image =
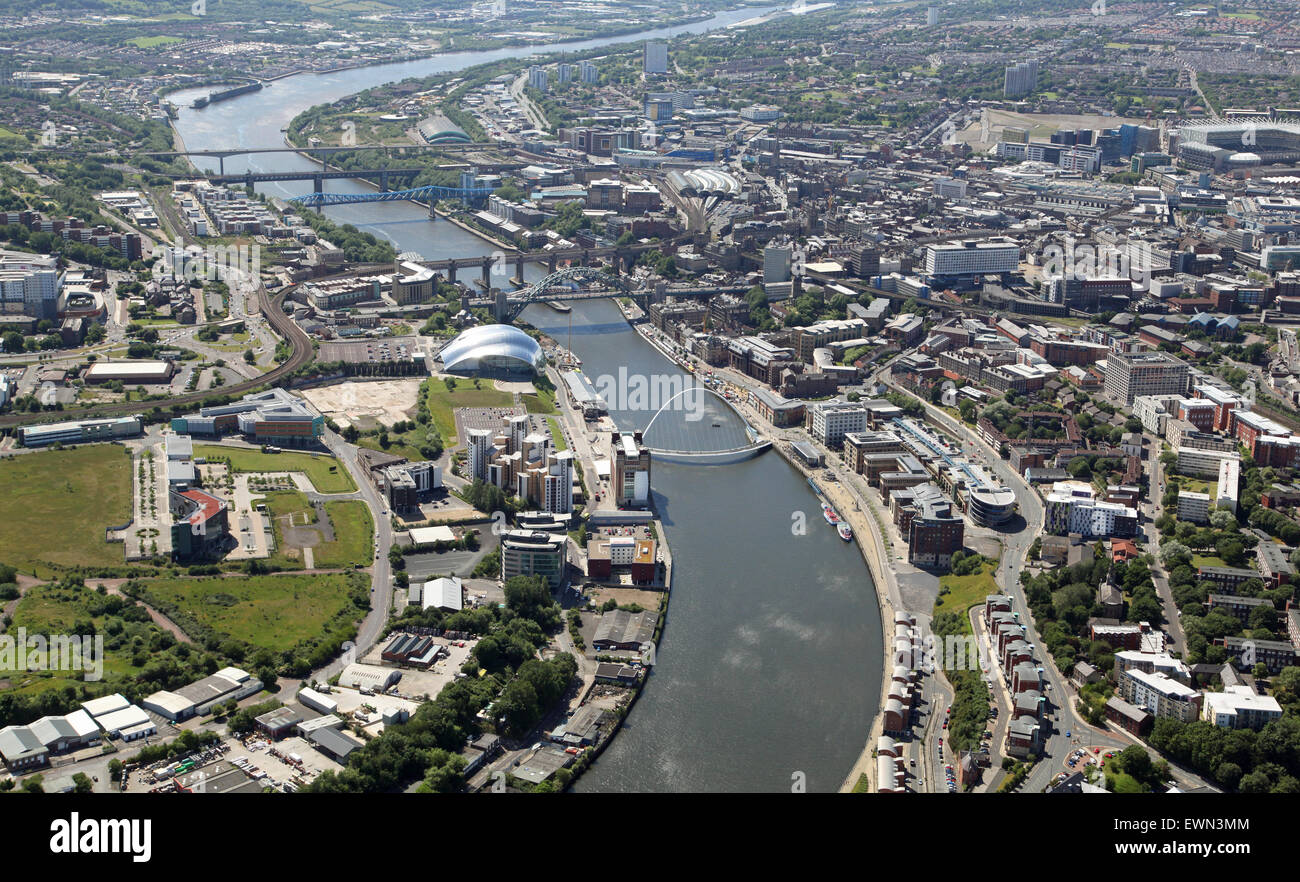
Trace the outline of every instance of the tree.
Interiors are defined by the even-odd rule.
[[[546,630],[552,630],[559,626],[560,620],[559,608],[552,597],[547,579],[540,576],[518,576],[510,579],[505,583],[504,592],[508,608],[520,616],[535,622]]]

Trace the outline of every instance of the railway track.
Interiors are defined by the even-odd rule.
[[[289,286],[269,299],[265,288],[259,286],[259,293],[263,306],[263,313],[274,331],[291,344],[292,353],[289,359],[261,376],[221,388],[220,393],[210,390],[187,393],[159,402],[123,402],[57,411],[11,413],[0,416],[0,431],[44,422],[104,418],[146,412],[165,404],[169,410],[181,406],[198,403],[217,394],[237,396],[261,387],[273,385],[312,361],[313,351],[310,339],[282,309],[285,298],[296,286]]]

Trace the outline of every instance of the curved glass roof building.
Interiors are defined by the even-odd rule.
[[[446,372],[468,374],[530,374],[540,370],[545,362],[544,354],[536,341],[521,330],[511,325],[493,324],[478,326],[465,330],[439,351],[438,358]]]

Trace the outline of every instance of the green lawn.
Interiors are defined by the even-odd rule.
[[[1180,490],[1186,492],[1208,494],[1213,498],[1217,490],[1217,481],[1211,481],[1199,478],[1180,476],[1177,479]]]
[[[521,399],[529,413],[546,414],[557,414],[555,403],[555,392],[550,389],[539,389],[535,394],[522,394]]]
[[[229,459],[235,472],[304,472],[319,492],[325,493],[351,492],[357,489],[349,474],[334,457],[296,452],[266,453],[246,448],[220,445],[195,445],[194,456],[212,459]]]
[[[996,564],[985,562],[978,573],[964,576],[948,574],[940,577],[940,589],[947,589],[947,593],[941,593],[937,599],[934,612],[946,611],[964,614],[970,607],[983,602],[988,595],[1001,593],[994,575]]]
[[[105,542],[105,528],[124,524],[132,517],[131,459],[124,448],[113,443],[19,454],[0,461],[0,561],[44,577],[51,574],[50,566],[108,566],[123,564],[123,546]]]
[[[125,42],[138,48],[155,48],[159,46],[178,42],[182,42],[182,38],[173,36],[142,36],[133,38]]]
[[[568,449],[563,433],[557,420],[552,417],[547,420],[555,449],[557,453]]]
[[[1221,558],[1213,555],[1193,555],[1191,562],[1192,568],[1209,567],[1223,567],[1227,566],[1226,562]]]
[[[325,510],[334,530],[335,540],[312,545],[314,567],[320,569],[342,569],[357,565],[368,566],[373,560],[373,523],[368,507],[359,500],[326,501]],[[294,526],[305,527],[316,523],[315,510],[305,495],[297,491],[275,491],[267,494],[264,501],[271,516],[276,548],[267,563],[287,568],[303,568],[304,558],[301,549],[287,545],[284,533],[285,517],[290,517]]]
[[[510,393],[497,390],[490,385],[490,381],[481,381],[481,388],[474,389],[473,380],[455,379],[455,389],[449,390],[442,380],[436,378],[428,383],[427,405],[436,428],[447,446],[452,446],[458,442],[453,413],[454,409],[462,407],[510,407],[513,403],[513,397]]]
[[[185,628],[188,622],[194,622],[215,632],[258,647],[279,651],[289,650],[306,640],[324,636],[336,617],[352,608],[349,592],[351,584],[347,574],[314,575],[270,574],[271,575],[148,580],[143,583],[147,596]]]
[[[356,500],[326,502],[325,509],[335,532],[335,541],[318,545],[314,551],[314,564],[320,569],[345,568],[357,565],[367,566],[374,560],[373,545],[374,528],[369,509],[363,502]]]

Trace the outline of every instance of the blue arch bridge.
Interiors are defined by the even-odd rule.
[[[393,191],[380,191],[357,194],[346,194],[315,192],[299,196],[291,197],[288,201],[309,207],[376,202],[418,200],[463,199],[468,201],[484,199],[494,193],[491,187],[459,188],[429,185],[410,189]]]

